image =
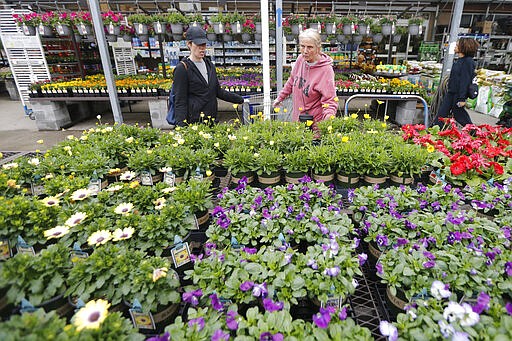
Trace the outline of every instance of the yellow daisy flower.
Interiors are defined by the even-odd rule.
[[[110,305],[106,300],[99,299],[95,301],[90,301],[82,308],[77,312],[73,319],[73,323],[76,327],[79,332],[83,329],[98,329],[107,316]]]

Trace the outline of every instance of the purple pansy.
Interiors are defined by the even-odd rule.
[[[375,267],[378,274],[383,274],[383,267],[381,263],[377,263]]]
[[[160,336],[156,336],[146,339],[146,341],[168,341],[170,340],[170,336],[169,332],[166,332],[166,333]]]
[[[366,262],[368,258],[368,255],[366,253],[362,253],[358,255],[359,263],[360,266],[363,266]]]
[[[507,302],[505,306],[507,313],[512,316],[512,304],[511,302]]]
[[[396,327],[389,322],[387,321],[381,321],[379,327],[379,328],[381,335],[386,336],[388,341],[396,341],[398,338],[398,331]]]
[[[295,218],[297,221],[301,221],[305,216],[305,213],[304,212],[300,212]]]
[[[436,265],[435,261],[431,260],[426,262],[425,262],[422,264],[424,268],[428,269],[434,267]]]
[[[193,326],[197,326],[197,330],[200,331],[204,328],[205,324],[204,318],[202,317],[197,317],[199,318],[191,319],[188,323],[188,325],[191,329]]]
[[[198,290],[183,293],[182,296],[183,301],[192,305],[195,306],[199,303],[199,299],[203,294],[201,289],[196,289]]]
[[[268,298],[264,298],[263,300],[263,304],[265,311],[270,312],[278,311],[282,310],[284,306],[284,302],[274,302],[272,299]]]
[[[228,341],[230,337],[230,335],[229,333],[225,333],[222,329],[219,329],[215,331],[211,338],[211,341]]]
[[[331,277],[335,277],[340,274],[340,270],[339,266],[334,266],[336,267],[327,268],[324,270],[324,274]]]
[[[347,308],[348,307],[343,307],[340,311],[338,315],[339,319],[342,321],[346,319],[348,315]]]
[[[335,307],[329,307],[325,309],[324,308],[320,308],[320,312],[312,316],[313,321],[318,327],[323,329],[327,328],[329,324],[331,319],[331,315],[334,311]]]
[[[384,247],[389,245],[389,241],[387,236],[385,235],[377,235],[376,237],[376,241],[377,245],[382,246]]]
[[[250,254],[255,254],[257,253],[257,249],[255,248],[251,248],[245,247],[242,249],[245,253]]]
[[[238,315],[236,311],[232,310],[230,310],[226,315],[226,326],[231,330],[237,330],[238,328],[238,323],[236,319],[236,318]]]
[[[254,284],[252,292],[252,295],[256,297],[266,297],[268,293],[267,286],[266,282],[265,282],[261,284]]]
[[[270,332],[265,332],[261,334],[260,335],[260,341],[283,341],[284,339],[284,338],[283,334],[279,333],[273,334]]]
[[[254,282],[250,281],[244,281],[240,286],[240,290],[245,292],[246,291],[251,290],[254,286]]]
[[[417,227],[417,225],[406,219],[407,220],[404,220],[405,227],[410,230],[415,230]]]
[[[307,266],[311,267],[312,269],[316,270],[318,269],[318,265],[314,259],[309,259],[307,263]]]
[[[490,298],[491,297],[484,292],[481,292],[477,298],[477,302],[472,308],[473,312],[480,314],[485,311],[489,309]]]
[[[216,293],[212,294],[208,297],[211,299],[211,304],[214,309],[218,311],[220,311],[223,309],[223,305],[216,294],[214,294]]]
[[[505,272],[507,275],[508,276],[512,276],[512,261],[511,263],[510,261],[505,264]]]

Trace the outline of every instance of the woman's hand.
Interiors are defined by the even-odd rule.
[[[273,107],[276,107],[280,105],[282,103],[276,98],[273,103],[273,105],[272,103]]]
[[[460,107],[464,107],[466,104],[466,102],[457,102],[457,106]]]

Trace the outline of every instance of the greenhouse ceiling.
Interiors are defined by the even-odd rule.
[[[444,12],[451,12],[455,1],[451,0],[393,0],[389,1],[377,0],[362,0],[352,1],[340,0],[336,1],[328,0],[309,1],[289,0],[282,0],[284,12],[305,13],[327,13],[333,10],[340,13],[353,12],[357,14],[363,13],[372,15],[383,14],[397,14],[405,12],[413,13]],[[260,7],[260,2],[256,0],[245,0],[229,1],[225,0],[211,1],[187,0],[180,1],[144,0],[112,0],[106,1],[99,1],[102,10],[109,9],[126,12],[163,12],[173,8],[187,12],[201,11],[205,12],[224,11],[258,11]],[[88,10],[88,0],[56,0],[52,1],[36,0],[3,0],[4,6],[9,7],[28,8],[35,11],[60,10]],[[487,13],[492,14],[499,13],[512,14],[512,0],[465,0],[464,12],[470,13]],[[271,10],[275,9],[275,1],[269,1]]]

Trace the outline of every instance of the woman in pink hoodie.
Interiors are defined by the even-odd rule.
[[[299,34],[299,38],[300,50],[301,54],[297,59],[289,78],[285,85],[272,105],[276,107],[291,94],[293,98],[293,109],[292,118],[295,122],[299,120],[299,115],[304,115],[308,114],[313,116],[313,129],[316,129],[316,123],[323,120],[336,115],[338,105],[334,80],[334,73],[332,65],[332,59],[327,55],[321,51],[321,41],[320,34],[314,29],[307,29]]]

